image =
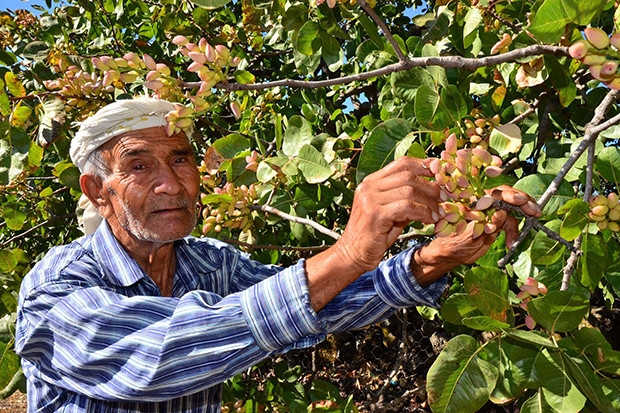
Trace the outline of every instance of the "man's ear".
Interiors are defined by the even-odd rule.
[[[102,217],[107,218],[113,213],[113,209],[106,192],[103,187],[103,183],[102,178],[94,175],[86,174],[82,174],[79,181],[83,193],[97,209]]]

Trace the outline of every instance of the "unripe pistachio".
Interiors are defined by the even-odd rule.
[[[608,223],[607,219],[602,221],[598,221],[596,224],[600,231],[601,230],[607,229]]]
[[[592,197],[591,203],[590,201],[591,206],[598,205],[608,205],[608,201],[606,196],[602,194],[598,194],[598,195],[593,198]]]
[[[601,76],[615,76],[616,73],[618,68],[618,61],[608,60],[602,65],[600,72]]]
[[[592,214],[598,216],[605,216],[609,210],[608,206],[606,205],[595,205],[591,210]]]
[[[587,40],[583,39],[575,42],[569,48],[569,53],[572,58],[579,60],[583,59],[587,55],[588,49],[591,45]]]
[[[485,210],[492,206],[494,201],[494,199],[492,196],[484,194],[476,203],[475,209],[480,211]]]
[[[592,45],[598,49],[604,49],[610,46],[610,40],[606,32],[601,29],[597,28],[590,27],[583,30],[586,38]]]
[[[602,73],[603,65],[591,65],[589,69],[590,73],[592,76],[594,78],[601,81],[608,81],[612,79],[613,79],[614,75],[606,75]]]
[[[620,199],[617,193],[613,192],[610,192],[607,196],[607,204],[610,209],[613,208],[619,204]]]
[[[620,225],[617,223],[619,222],[612,221],[608,222],[608,229],[614,232],[619,232],[620,230]]]
[[[612,209],[609,210],[608,215],[608,219],[612,221],[620,221],[620,207],[617,206]]]
[[[103,71],[105,71],[109,70],[109,67],[103,63],[101,59],[97,57],[93,57],[91,60],[94,66]]]
[[[183,46],[190,42],[188,40],[185,36],[181,35],[178,35],[174,37],[171,42],[174,44],[179,46]]]
[[[605,214],[603,215],[596,215],[589,211],[588,216],[592,221],[599,222],[607,220],[607,216]]]
[[[166,64],[161,63],[157,63],[156,66],[156,70],[166,76],[170,76],[171,72],[169,68]]]
[[[609,40],[611,45],[618,50],[620,50],[620,33],[618,32],[614,32],[616,33],[613,33]]]
[[[609,88],[613,90],[620,90],[620,77],[614,77],[614,78],[608,81],[605,81],[604,84]]]
[[[150,55],[146,54],[144,54],[143,57],[143,61],[145,64],[147,69],[152,70],[156,70],[157,66],[156,62],[155,61]]]
[[[606,57],[604,55],[594,54],[588,54],[582,59],[582,63],[589,66],[596,65],[601,65],[606,61]]]
[[[194,61],[187,67],[187,70],[191,72],[200,72],[205,66],[201,63]]]
[[[202,64],[206,63],[207,59],[207,58],[203,52],[197,51],[193,51],[188,53],[188,56],[195,62]]]
[[[118,64],[116,62],[112,57],[108,56],[101,56],[100,58],[101,62],[105,65],[110,69],[116,69],[118,68]]]
[[[236,119],[239,119],[241,116],[241,108],[238,102],[236,101],[231,101],[230,104],[230,108],[232,112]]]
[[[501,175],[502,171],[502,168],[495,166],[487,166],[485,169],[485,173],[487,176],[492,178]]]

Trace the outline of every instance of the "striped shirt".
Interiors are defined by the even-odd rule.
[[[162,297],[156,284],[124,250],[104,222],[93,235],[81,238],[67,245],[53,248],[24,279],[20,293],[15,346],[28,381],[28,408],[30,412],[150,412],[220,412],[221,382],[273,355],[319,343],[330,333],[358,328],[378,322],[400,307],[419,305],[434,306],[446,283],[445,278],[423,290],[416,282],[409,267],[412,249],[383,262],[376,270],[362,276],[317,314],[310,305],[303,260],[290,268],[262,265],[228,245],[215,240],[189,237],[175,243],[177,261],[172,297]]]

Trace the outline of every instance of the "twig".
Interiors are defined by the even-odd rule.
[[[309,219],[298,217],[291,215],[271,206],[267,205],[252,205],[252,209],[261,211],[275,215],[287,220],[290,221],[309,226],[322,233],[334,239],[338,240],[341,236],[341,235],[321,225],[316,222]]]
[[[372,18],[381,30],[388,41],[392,46],[397,56],[401,62],[406,61],[406,57],[400,48],[399,44],[396,42],[387,26],[376,13],[372,7],[364,0],[358,0],[358,3],[363,10]]]
[[[16,235],[6,241],[0,245],[3,248],[15,241],[26,236],[40,228],[53,222],[58,220],[75,217],[77,215],[74,213],[67,214],[58,216],[53,216],[46,220],[19,234]]]

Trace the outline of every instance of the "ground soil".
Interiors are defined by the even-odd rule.
[[[0,401],[0,413],[26,413],[26,396],[20,392],[16,392],[11,396],[6,399]]]

